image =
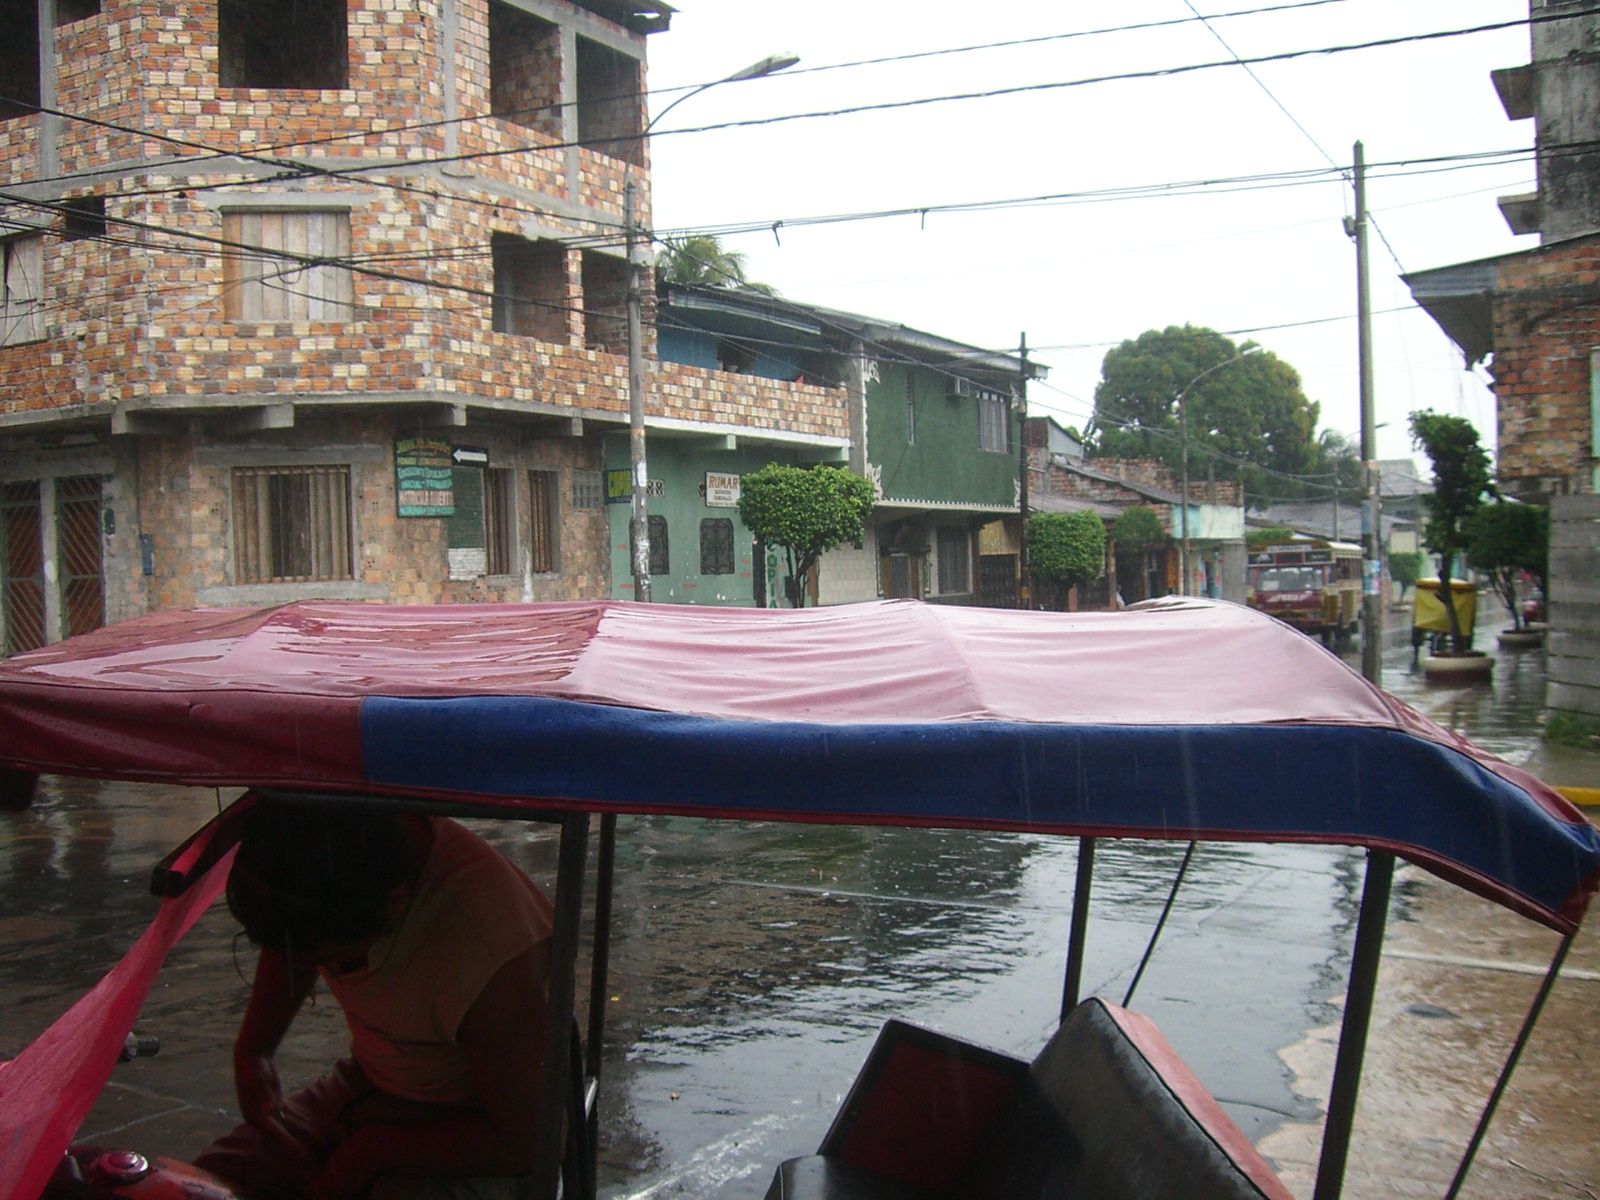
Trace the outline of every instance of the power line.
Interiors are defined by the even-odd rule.
[[[1323,56],[1496,31],[1557,19],[1565,20],[1600,13],[1599,6],[1573,12],[1564,12],[1558,17],[1543,15],[1502,22],[1321,47],[1296,49],[1263,55],[1085,77],[1069,80],[945,94],[925,97],[743,119],[650,134],[657,138],[857,114],[1082,87],[1102,83],[1161,78],[1230,66],[1249,66],[1315,56]],[[403,161],[404,169],[464,163],[534,151],[550,151],[584,145],[582,140],[522,145]],[[401,164],[388,162],[335,169],[297,165],[264,182],[283,182],[308,176],[350,178],[393,169]],[[608,140],[615,142],[645,140],[644,132]],[[216,147],[202,146],[209,152],[216,152]]]

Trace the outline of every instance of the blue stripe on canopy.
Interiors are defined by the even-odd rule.
[[[366,698],[361,717],[364,769],[370,783],[398,789],[543,799],[721,817],[969,826],[1157,838],[1221,837],[1375,846],[1394,850],[1460,884],[1558,927],[1567,925],[1600,868],[1600,833],[1590,825],[1558,822],[1522,789],[1447,746],[1388,729],[1339,725],[1094,726],[989,721],[860,725],[730,721],[544,698],[482,697],[435,699]]]

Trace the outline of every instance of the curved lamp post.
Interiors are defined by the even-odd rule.
[[[1230,358],[1217,363],[1201,372],[1184,385],[1177,395],[1177,404],[1180,424],[1181,468],[1180,517],[1181,529],[1180,556],[1181,582],[1180,595],[1190,595],[1190,544],[1188,515],[1189,499],[1188,444],[1186,417],[1186,399],[1190,390],[1203,380],[1223,368],[1259,352],[1263,347],[1253,345]]]
[[[630,468],[632,477],[629,540],[635,601],[651,600],[650,563],[646,489],[647,485],[642,318],[643,265],[639,257],[635,182],[631,164],[625,169],[624,214],[628,270],[627,319],[629,359],[629,434]],[[723,78],[695,87],[672,101],[647,123],[640,136],[640,146],[645,146],[655,125],[673,108],[684,101],[714,86],[764,77],[794,66],[800,59],[794,54],[772,54]]]

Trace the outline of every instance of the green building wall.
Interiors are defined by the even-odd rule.
[[[877,380],[866,384],[866,452],[868,464],[879,471],[884,498],[936,505],[1010,506],[1015,504],[1021,418],[1008,403],[1009,449],[1004,451],[979,450],[979,401],[976,396],[955,394],[956,381],[946,374],[925,368],[880,364]],[[914,440],[910,426],[915,421]]]
[[[657,437],[647,442],[647,472],[652,485],[659,484],[659,494],[647,497],[647,515],[666,518],[668,531],[669,571],[651,578],[651,602],[755,607],[752,536],[740,520],[736,507],[710,507],[703,492],[707,473],[747,474],[775,461],[799,466],[797,453],[768,445],[724,451],[704,449],[704,439]],[[629,544],[631,493],[627,436],[612,436],[606,440],[607,519],[611,543],[612,597],[620,600],[633,598],[632,562]],[[701,575],[701,520],[719,518],[732,521],[734,546],[733,574]]]

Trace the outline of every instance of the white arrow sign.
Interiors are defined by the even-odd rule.
[[[457,465],[486,465],[489,459],[489,455],[486,449],[470,447],[459,447],[452,447],[451,455],[452,461]]]

